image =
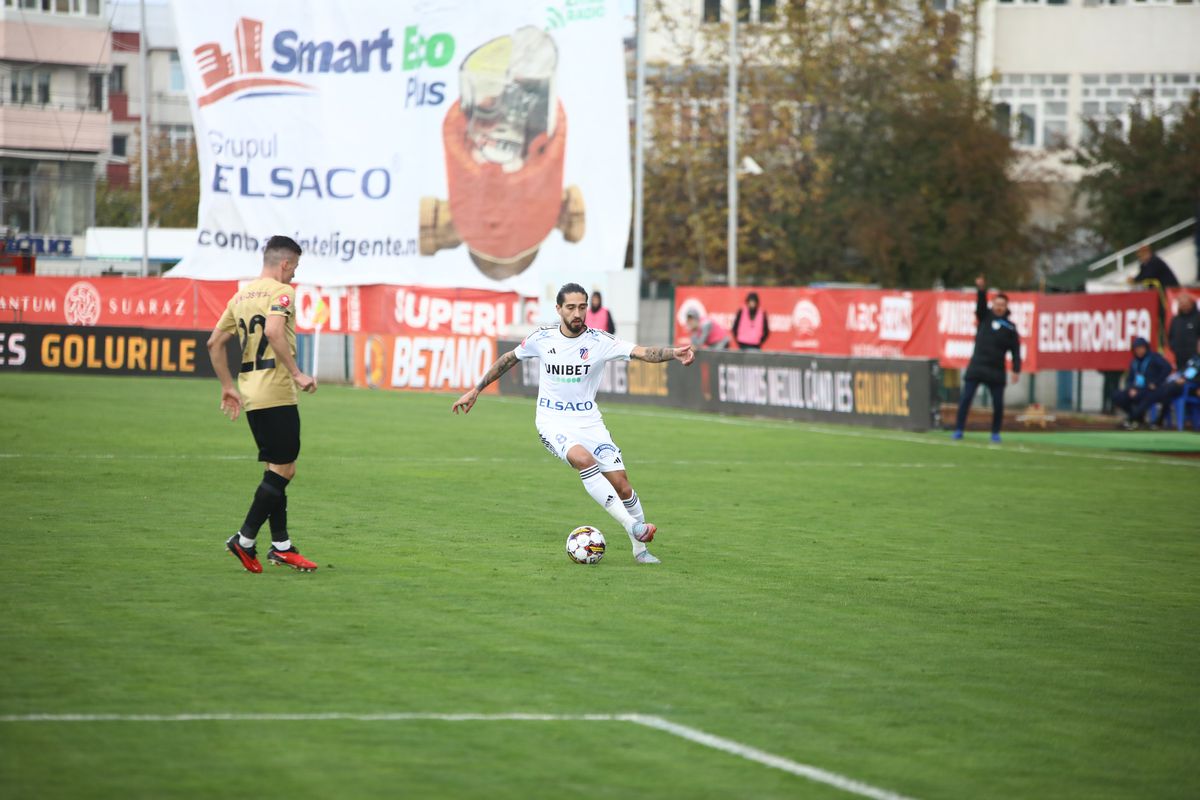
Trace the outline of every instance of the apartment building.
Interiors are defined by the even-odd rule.
[[[95,181],[110,145],[110,117],[107,102],[107,86],[110,63],[110,42],[106,0],[4,0],[0,13],[0,224],[10,235],[30,243],[30,249],[40,253],[71,251],[70,237],[82,235],[94,218]]]

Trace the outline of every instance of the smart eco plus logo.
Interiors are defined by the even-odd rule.
[[[205,88],[197,103],[203,107],[233,95],[237,100],[264,96],[313,93],[316,87],[289,76],[328,73],[365,73],[376,69],[382,72],[392,72],[392,49],[397,44],[386,27],[373,38],[333,40],[306,40],[295,30],[287,29],[279,31],[272,40],[273,61],[265,68],[263,61],[263,22],[243,16],[234,27],[235,53],[227,53],[218,42],[209,42],[194,48],[194,55]],[[449,64],[455,52],[455,40],[448,33],[436,33],[427,37],[420,34],[418,26],[407,26],[404,33],[401,68],[407,71],[427,66],[437,68]]]

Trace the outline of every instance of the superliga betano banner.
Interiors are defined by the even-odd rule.
[[[397,284],[510,290],[532,295],[574,273],[622,269],[630,219],[629,129],[619,0],[504,0],[500,3],[433,0],[177,1],[173,5],[180,56],[196,127],[201,189],[196,249],[170,274],[201,279],[237,279],[257,274],[262,244],[273,234],[290,235],[304,247],[301,280],[322,285]]]

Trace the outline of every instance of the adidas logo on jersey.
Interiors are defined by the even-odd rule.
[[[556,354],[556,349],[554,348],[552,348],[547,351],[547,354]]]

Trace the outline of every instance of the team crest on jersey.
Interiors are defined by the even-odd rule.
[[[280,305],[284,308],[290,307],[290,296],[286,295],[281,295],[278,301]]]
[[[581,359],[585,361],[588,357],[588,352],[589,354],[588,348],[584,347],[579,349],[579,354]]]

